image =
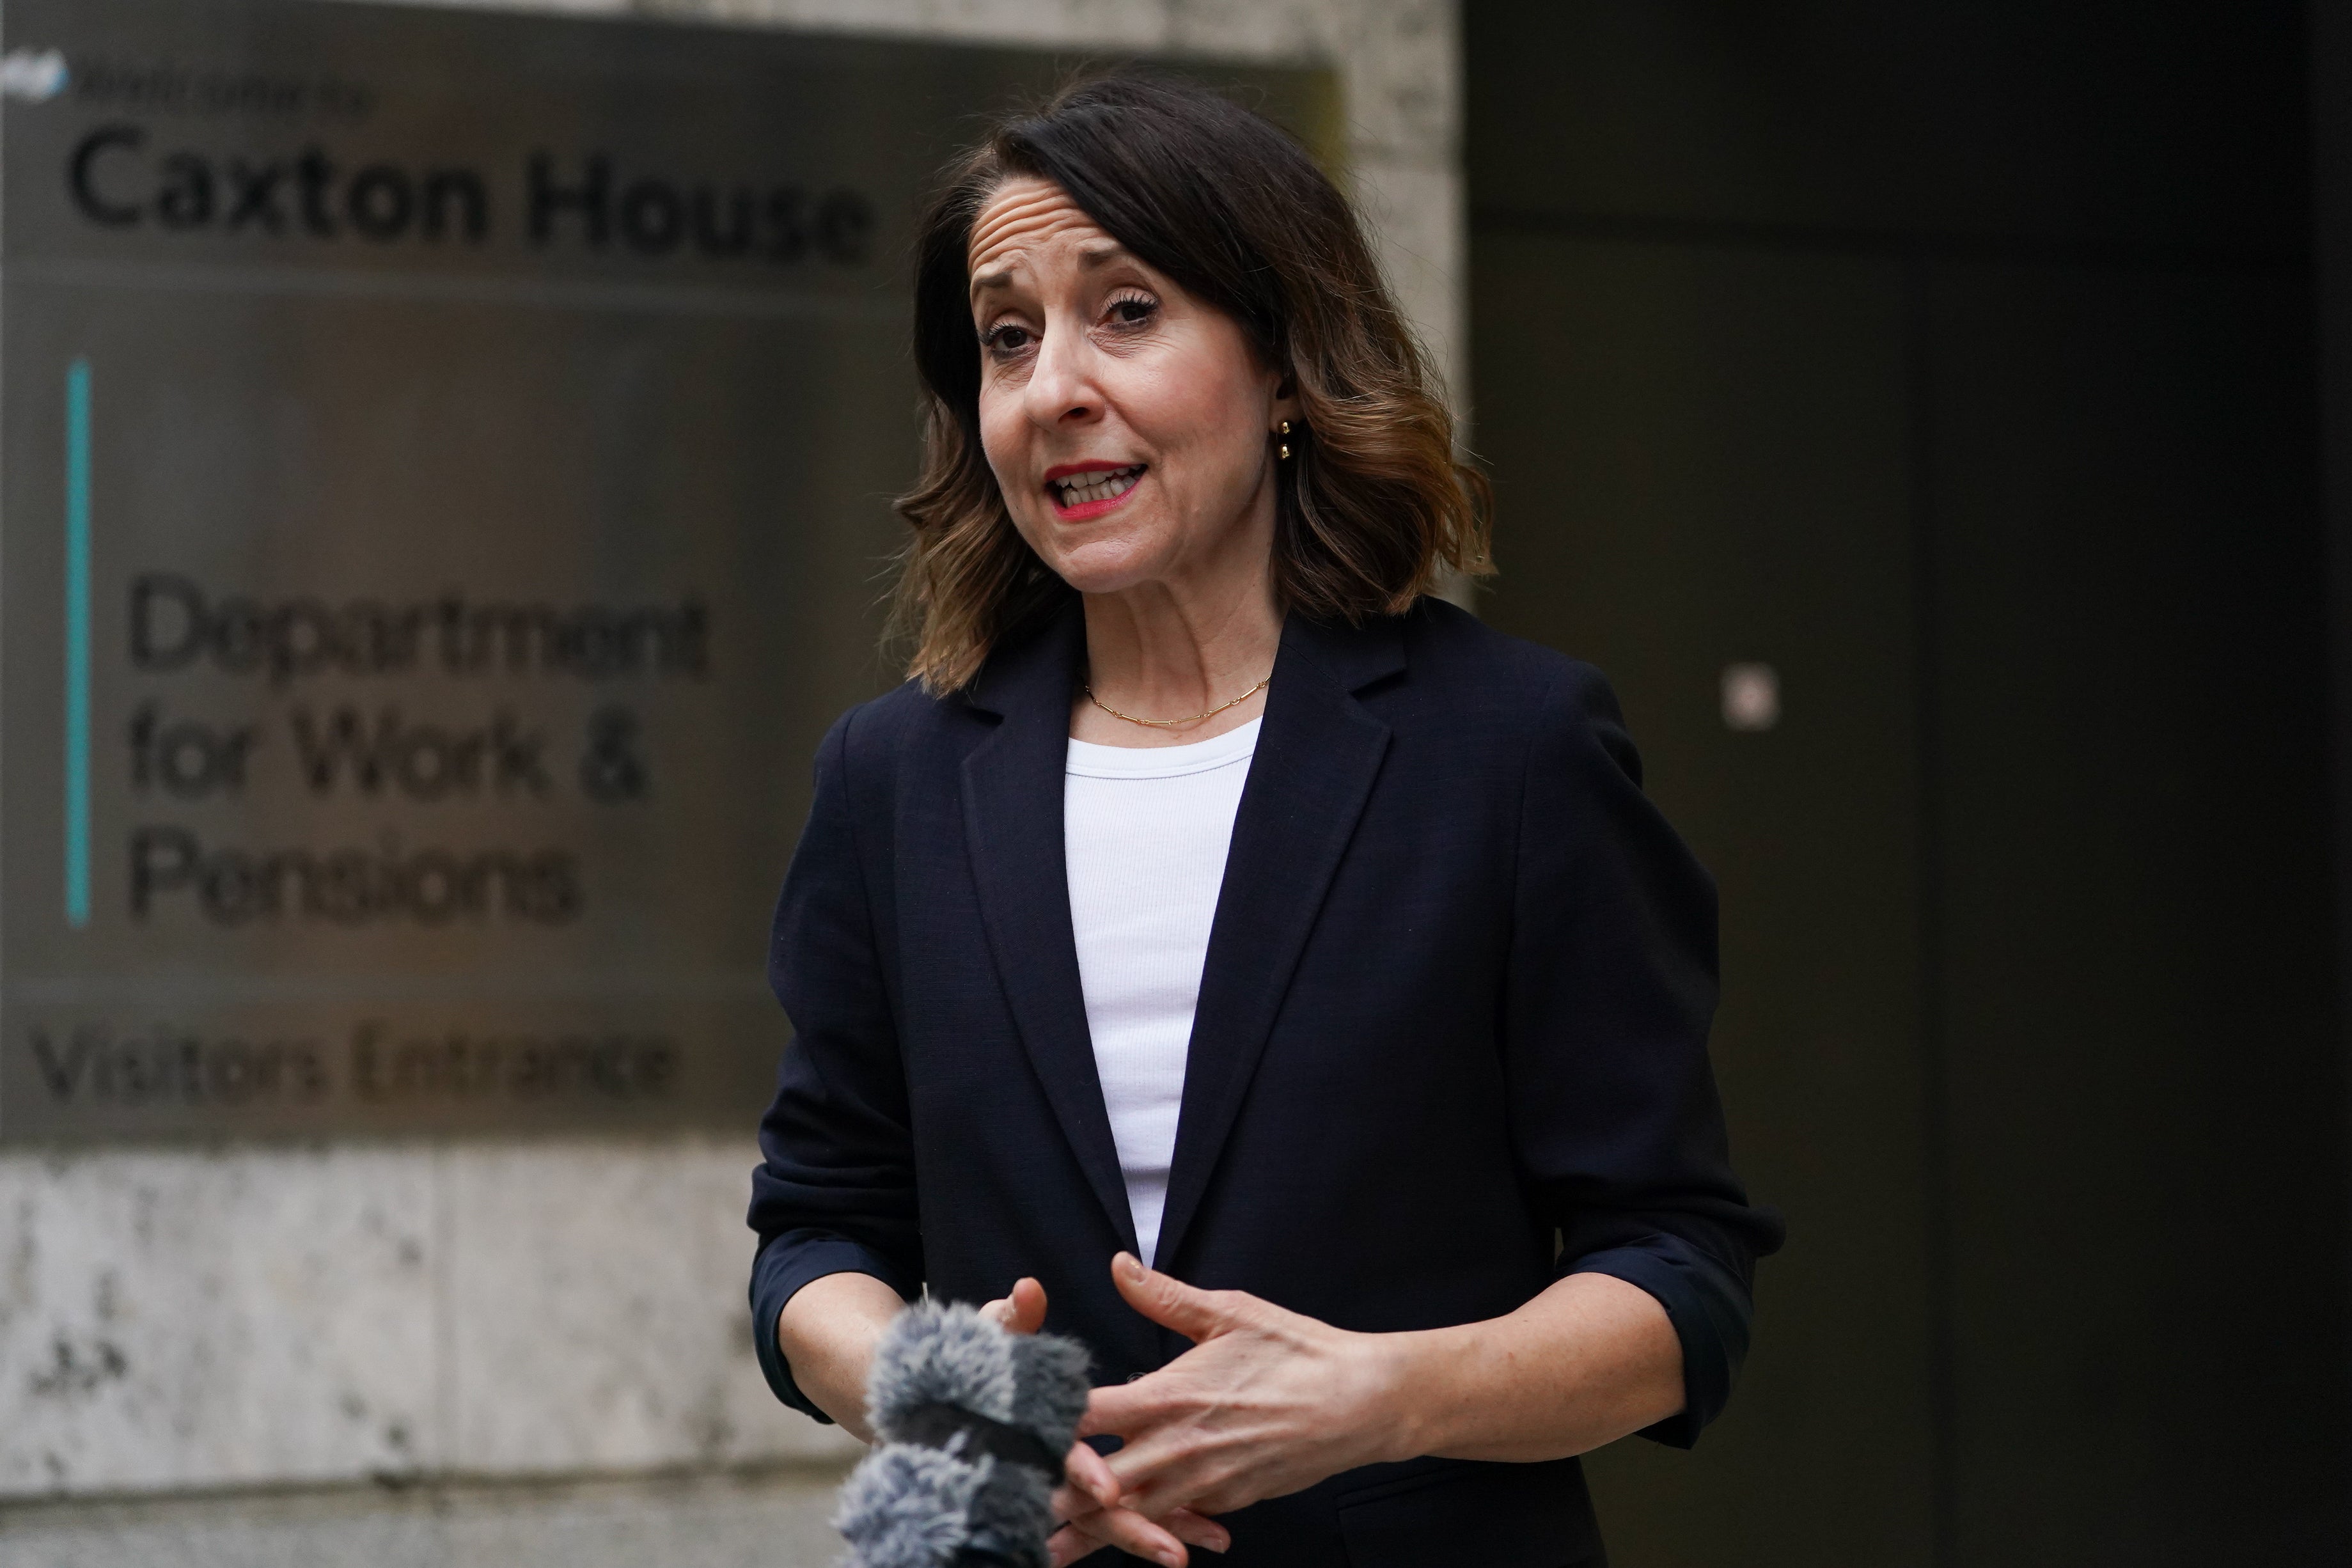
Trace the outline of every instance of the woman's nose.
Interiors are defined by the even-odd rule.
[[[1081,423],[1099,416],[1102,399],[1096,380],[1093,351],[1083,331],[1050,325],[1038,347],[1038,356],[1025,392],[1028,416],[1042,427]]]

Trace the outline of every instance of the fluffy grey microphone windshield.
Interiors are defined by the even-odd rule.
[[[967,1568],[981,1563],[1043,1568],[1052,1528],[1049,1498],[1087,1399],[1087,1355],[1081,1344],[1057,1336],[1011,1334],[971,1308],[924,1302],[901,1314],[878,1344],[869,1375],[868,1409],[877,1445],[845,1484],[835,1522],[852,1547],[849,1568]]]

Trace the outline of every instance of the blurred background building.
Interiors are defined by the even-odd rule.
[[[1716,1048],[1742,1171],[1791,1221],[1791,1247],[1761,1271],[1758,1344],[1731,1411],[1691,1455],[1621,1443],[1591,1464],[1620,1566],[2338,1563],[2352,1556],[2352,1357],[2338,887],[2344,886],[2352,580],[2352,22],[2301,5],[1450,0],[683,0],[538,7],[697,28],[777,29],[1328,69],[1339,90],[1337,158],[1363,197],[1408,310],[1446,368],[1497,490],[1500,576],[1478,605],[1496,625],[1599,662],[1619,687],[1658,798],[1723,883],[1726,999]],[[775,1407],[754,1368],[742,1310],[750,1102],[734,1129],[14,1141],[0,1150],[0,1564],[824,1563],[845,1442]],[[842,680],[874,680],[864,605],[840,620]]]
[[[2347,1552],[2343,1101],[2328,836],[2327,571],[2321,521],[2306,16],[2290,5],[1493,5],[1465,6],[1473,388],[1503,517],[1496,621],[1593,658],[1618,679],[1662,800],[1724,882],[1726,1003],[1717,1047],[1745,1173],[1791,1216],[1791,1248],[1763,1270],[1759,1342],[1738,1403],[1688,1460],[1621,1444],[1594,1467],[1627,1563],[2328,1563]],[[1751,660],[1779,672],[1779,725],[1742,733],[1715,711],[1720,671]]]

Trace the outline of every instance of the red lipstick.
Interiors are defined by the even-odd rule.
[[[1064,521],[1084,521],[1103,515],[1126,502],[1147,470],[1147,464],[1091,460],[1054,466],[1045,473],[1045,489],[1057,516]]]

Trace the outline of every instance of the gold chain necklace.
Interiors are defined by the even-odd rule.
[[[1182,718],[1161,721],[1140,718],[1122,712],[1105,704],[1093,692],[1090,685],[1084,686],[1084,690],[1095,706],[1115,718],[1141,726],[1166,729],[1179,727],[1206,720],[1241,704],[1270,686],[1270,675],[1235,699],[1201,713]]]

